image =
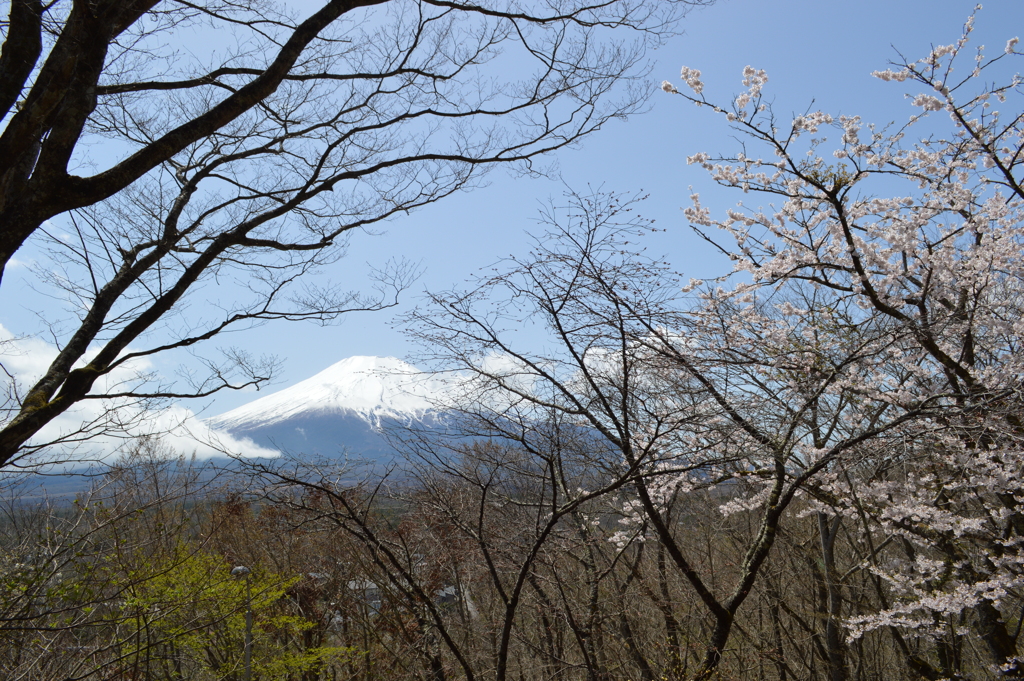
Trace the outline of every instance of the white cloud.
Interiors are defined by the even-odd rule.
[[[147,425],[138,429],[139,434],[153,434],[181,454],[190,455],[194,453],[199,459],[225,455],[247,457],[275,457],[281,455],[278,451],[259,446],[248,438],[237,438],[221,431],[211,429],[189,409],[177,404],[153,414],[147,421]]]
[[[279,452],[258,445],[246,438],[237,438],[211,429],[185,405],[174,404],[153,410],[137,400],[84,400],[51,421],[31,440],[30,444],[58,443],[40,455],[47,460],[87,460],[106,459],[120,452],[128,441],[136,437],[149,436],[172,448],[178,454],[207,458],[215,456],[266,457],[278,456]],[[20,394],[41,377],[57,354],[57,348],[39,338],[18,338],[0,324],[0,364],[14,380],[14,386]],[[149,362],[140,360],[120,368],[104,378],[104,384],[96,387],[102,391],[131,382],[140,374],[153,370]],[[2,376],[11,387],[11,378]]]
[[[531,401],[522,396],[533,396],[539,379],[537,371],[516,357],[501,353],[491,353],[481,358],[475,369],[445,375],[435,398],[435,407],[439,409],[466,409],[470,411],[481,408],[498,413],[519,412],[533,408]]]

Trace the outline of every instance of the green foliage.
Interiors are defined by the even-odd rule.
[[[852,185],[860,179],[860,173],[852,171],[844,164],[831,165],[820,163],[815,165],[807,164],[802,168],[803,175],[812,182],[828,191],[835,192]]]
[[[299,580],[256,569],[246,578],[232,577],[231,568],[223,559],[181,544],[162,570],[147,561],[125,575],[123,655],[148,679],[232,679],[242,677],[246,609],[249,604],[253,613],[253,679],[286,679],[319,669],[329,662],[347,654],[347,649],[334,647],[301,647],[302,632],[314,626],[313,622],[287,612],[284,607],[287,589]]]

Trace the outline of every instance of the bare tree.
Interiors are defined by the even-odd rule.
[[[383,275],[380,290],[370,295],[307,285],[302,277],[340,258],[347,233],[472,187],[483,171],[503,163],[534,173],[532,159],[572,144],[610,119],[637,111],[648,93],[642,82],[644,51],[670,28],[685,4],[641,0],[541,3],[536,8],[511,2],[476,4],[441,0],[329,1],[302,22],[264,2],[43,2],[12,1],[0,61],[0,224],[3,230],[1,266],[32,236],[53,255],[42,277],[67,301],[69,317],[51,327],[60,351],[41,380],[17,389],[0,434],[0,465],[38,449],[25,444],[47,424],[83,399],[142,401],[197,396],[267,381],[273,366],[239,355],[209,361],[209,371],[182,385],[150,385],[131,373],[132,363],[172,349],[189,348],[226,330],[274,319],[330,320],[349,310],[387,307],[411,276],[401,265]],[[177,319],[190,292],[224,278],[241,280],[236,296],[224,296],[218,313]],[[183,57],[188,34],[233,41],[211,60]],[[119,418],[102,419],[75,437],[123,428]],[[103,156],[90,150],[102,142]]]
[[[749,597],[774,546],[787,508],[800,493],[843,462],[865,456],[869,445],[893,437],[904,438],[933,404],[928,401],[895,409],[850,387],[854,379],[889,369],[877,346],[889,338],[887,326],[866,324],[853,335],[847,322],[856,310],[828,305],[809,287],[743,301],[743,292],[707,290],[696,302],[680,298],[680,285],[662,263],[630,247],[650,225],[630,215],[630,202],[603,195],[573,198],[568,209],[551,213],[552,232],[539,237],[533,253],[466,291],[434,295],[430,307],[412,314],[412,331],[438,368],[468,372],[483,387],[473,400],[495,432],[511,438],[551,410],[600,441],[603,455],[590,462],[610,472],[633,469],[632,497],[622,503],[625,520],[646,528],[664,547],[667,559],[702,605],[708,626],[694,678],[708,678],[720,664],[739,611]],[[720,497],[721,515],[745,519],[735,534],[739,558],[715,569],[701,561],[702,549],[690,546],[669,513],[674,498],[723,484],[728,492]],[[529,322],[550,330],[549,345],[540,350],[522,346],[509,331]],[[909,374],[893,366],[893,382],[909,381]]]

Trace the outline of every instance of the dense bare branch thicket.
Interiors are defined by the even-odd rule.
[[[642,81],[645,50],[671,28],[687,3],[633,1],[548,3],[346,0],[325,2],[300,21],[292,9],[267,2],[92,2],[13,0],[9,5],[0,62],[0,267],[31,239],[40,287],[67,303],[66,317],[47,316],[58,353],[43,376],[24,386],[11,385],[0,441],[0,464],[10,463],[68,435],[73,441],[124,429],[145,410],[112,410],[73,434],[58,433],[30,442],[40,430],[81,400],[112,400],[136,406],[155,400],[209,395],[217,390],[263,384],[274,363],[232,353],[176,383],[149,380],[140,366],[159,353],[195,346],[221,332],[275,319],[330,321],[346,311],[376,309],[392,304],[413,273],[398,264],[382,273],[378,289],[354,293],[308,282],[308,275],[339,260],[348,233],[472,187],[484,171],[501,164],[534,173],[533,159],[557,150],[640,108],[649,91]],[[182,317],[190,293],[217,284],[219,309]]]
[[[896,411],[862,393],[854,379],[867,380],[879,360],[876,343],[884,343],[889,329],[865,327],[855,336],[832,320],[852,311],[829,307],[810,290],[793,289],[774,299],[742,301],[715,295],[685,308],[679,285],[662,265],[627,246],[643,237],[644,221],[630,217],[630,202],[599,196],[575,197],[566,217],[552,213],[554,231],[539,236],[533,254],[468,292],[436,295],[432,306],[413,316],[414,331],[442,369],[468,372],[472,421],[487,427],[478,434],[520,441],[541,427],[548,412],[589,436],[587,469],[632,476],[628,494],[619,500],[622,529],[615,539],[621,547],[645,539],[659,542],[670,570],[688,583],[710,629],[699,644],[706,653],[693,671],[697,678],[713,674],[732,634],[739,609],[750,596],[778,536],[784,515],[796,498],[842,461],[863,458],[875,443],[906,437],[909,425],[934,412],[928,403]],[[732,533],[738,561],[711,571],[671,521],[675,501],[699,490],[722,485],[721,514],[743,516],[747,530]],[[528,323],[541,325],[552,334],[548,350],[540,354],[520,350],[507,330]],[[805,311],[797,321],[784,311],[797,305]],[[817,369],[807,372],[803,363],[813,356]]]

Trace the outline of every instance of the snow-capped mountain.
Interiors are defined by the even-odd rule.
[[[356,458],[379,460],[393,456],[394,452],[382,434],[382,429],[396,425],[430,425],[434,420],[436,405],[446,391],[444,382],[420,371],[404,361],[391,357],[356,356],[341,361],[310,378],[209,420],[206,424],[216,431],[226,432],[235,437],[247,437],[260,445],[291,453],[334,457],[342,454]]]

